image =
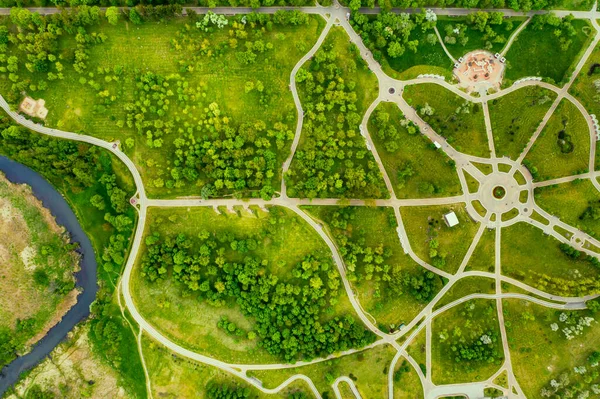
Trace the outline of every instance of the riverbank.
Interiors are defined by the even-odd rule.
[[[75,273],[76,288],[82,292],[77,299],[77,303],[72,307],[68,311],[57,324],[50,328],[47,334],[34,346],[30,352],[14,360],[0,372],[0,397],[20,378],[23,372],[30,369],[45,359],[48,355],[67,335],[79,322],[90,315],[90,306],[95,299],[98,290],[97,281],[97,263],[93,247],[70,206],[60,193],[47,181],[40,174],[21,164],[0,155],[0,169],[11,183],[26,184],[30,186],[34,195],[51,213],[55,219],[57,224],[65,227],[69,234],[71,243],[78,243],[78,251],[81,255],[80,270]]]

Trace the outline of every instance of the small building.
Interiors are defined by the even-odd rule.
[[[45,100],[41,99],[35,100],[30,97],[26,96],[20,105],[19,110],[23,112],[32,117],[40,118],[41,119],[45,119],[48,113],[48,109],[45,106]]]
[[[458,225],[459,223],[458,219],[455,213],[455,212],[452,211],[444,215],[444,219],[448,227],[452,227]]]

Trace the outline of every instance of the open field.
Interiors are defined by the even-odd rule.
[[[483,294],[491,294],[495,293],[495,284],[494,280],[486,277],[471,276],[465,277],[457,281],[437,303],[434,308],[434,310],[438,309],[461,298],[469,295],[478,293]]]
[[[569,101],[563,100],[549,120],[525,158],[524,163],[532,174],[535,180],[544,180],[578,174],[587,172],[589,167],[590,135],[586,120],[576,107]]]
[[[506,55],[507,65],[505,76],[510,82],[524,77],[535,76],[545,78],[560,85],[568,78],[568,73],[578,61],[595,32],[588,22],[583,20],[573,20],[572,24],[576,34],[570,37],[571,43],[566,51],[560,48],[558,39],[553,33],[554,27],[546,25],[541,30],[536,30],[533,23],[528,24],[515,40]]]
[[[400,198],[420,198],[458,195],[462,191],[456,170],[450,158],[442,151],[436,150],[429,139],[402,125],[404,118],[401,112],[394,103],[382,102],[377,107],[371,116],[368,127],[369,132],[373,140],[386,171],[392,182],[396,196]]]
[[[517,159],[538,127],[556,97],[555,92],[535,86],[527,86],[491,102],[489,108],[496,156],[507,156],[513,160]]]
[[[484,157],[489,157],[489,150],[481,105],[467,101],[441,86],[434,84],[420,84],[408,86],[404,89],[403,97],[436,132],[447,139],[448,143],[459,151],[472,155]]]
[[[593,215],[600,202],[600,195],[596,189],[589,180],[585,179],[559,185],[540,188],[535,190],[535,200],[537,204],[549,213],[558,217],[564,222],[589,234],[594,237],[600,236],[600,222]]]
[[[417,256],[442,270],[452,273],[457,271],[477,231],[478,225],[468,215],[463,204],[456,205],[439,206],[404,207],[400,209],[404,225],[413,250]],[[454,210],[459,221],[459,225],[449,228],[445,222],[442,215]],[[433,247],[435,256],[431,256]]]
[[[513,369],[521,387],[527,397],[539,397],[542,387],[548,386],[551,379],[560,380],[560,375],[564,373],[568,374],[571,386],[578,390],[585,390],[589,388],[589,382],[582,381],[584,377],[572,372],[574,367],[583,365],[589,367],[586,360],[591,353],[598,345],[600,341],[600,328],[595,320],[588,328],[583,324],[581,334],[573,334],[573,338],[568,340],[563,329],[572,328],[579,323],[579,319],[592,316],[589,311],[581,311],[563,312],[547,308],[525,301],[510,299],[503,302],[508,341],[510,347]],[[552,324],[556,324],[557,330],[553,331]]]
[[[559,241],[553,237],[544,235],[542,231],[535,227],[522,221],[502,230],[501,257],[503,274],[515,278],[543,291],[564,296],[576,296],[591,292],[598,292],[598,269],[582,257],[575,259],[568,257],[559,247]]]
[[[467,271],[474,270],[478,271],[493,272],[495,267],[495,237],[496,231],[492,229],[486,229],[482,235],[465,269]]]

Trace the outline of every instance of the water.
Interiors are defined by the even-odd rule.
[[[14,360],[0,371],[0,397],[5,393],[7,389],[17,382],[23,372],[32,368],[44,360],[78,323],[90,314],[90,305],[95,299],[97,291],[97,265],[94,250],[91,243],[69,205],[59,192],[46,180],[40,174],[27,167],[0,155],[0,169],[12,183],[25,183],[32,187],[33,193],[54,216],[58,224],[64,226],[69,233],[72,241],[79,243],[78,251],[82,255],[80,264],[81,270],[75,274],[77,287],[83,289],[75,306],[71,308],[61,321],[50,330],[45,337],[36,344],[29,353]]]

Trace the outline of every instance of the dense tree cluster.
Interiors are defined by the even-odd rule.
[[[508,19],[505,23],[502,12],[490,12],[479,11],[467,15],[466,24],[460,23],[445,25],[443,33],[444,37],[444,42],[450,44],[459,44],[465,47],[470,39],[467,33],[468,29],[472,29],[477,30],[483,33],[481,38],[484,43],[484,47],[488,50],[492,50],[493,44],[502,44],[507,41],[507,37],[497,31],[501,27],[508,32],[512,31],[513,27],[513,22]]]
[[[444,8],[448,7],[469,8],[479,8],[483,9],[492,8],[510,8],[516,11],[525,11],[547,9],[559,9],[564,7],[564,2],[560,0],[381,0],[376,3],[385,10],[389,10],[393,7],[415,9],[429,7],[437,7]],[[374,7],[375,0],[348,0],[344,2],[356,11],[359,7]],[[587,9],[590,7],[583,7]]]
[[[419,273],[407,272],[399,263],[392,263],[391,258],[393,254],[392,249],[381,244],[373,247],[366,245],[366,234],[364,229],[358,227],[354,222],[356,210],[351,207],[337,209],[332,213],[330,223],[334,237],[339,247],[340,252],[343,257],[348,271],[347,276],[349,280],[354,282],[369,281],[375,281],[375,298],[387,295],[397,296],[407,292],[417,300],[425,303],[431,300],[437,291],[435,274],[425,270]],[[396,228],[396,219],[390,219],[390,228]]]
[[[352,26],[361,36],[365,45],[373,51],[373,55],[375,59],[380,61],[385,56],[392,58],[404,56],[408,57],[418,51],[419,46],[430,45],[435,45],[438,41],[437,37],[433,29],[436,24],[435,14],[423,12],[415,14],[384,12],[380,13],[374,18],[357,12],[352,14]],[[411,35],[414,30],[420,30],[427,33],[425,42],[420,42]]]
[[[380,171],[370,150],[366,148],[365,139],[360,135],[361,111],[357,104],[356,82],[348,77],[356,74],[359,67],[354,59],[341,58],[334,43],[325,43],[316,53],[309,66],[300,68],[296,76],[302,96],[304,115],[302,143],[296,152],[292,166],[286,178],[289,196],[311,198],[324,197],[363,198],[385,198],[389,196]],[[352,44],[350,54],[356,54],[357,48]],[[361,64],[360,68],[366,67]]]
[[[98,7],[83,6],[72,10],[64,10],[60,13],[43,16],[22,8],[12,8],[10,14],[10,20],[17,29],[13,31],[4,26],[0,26],[0,73],[7,73],[12,85],[8,98],[11,102],[21,98],[21,91],[28,91],[45,90],[51,81],[64,78],[63,71],[66,64],[72,65],[75,71],[82,73],[87,68],[88,48],[93,45],[104,42],[107,36],[101,33],[90,33],[85,29],[100,22],[101,12]],[[73,36],[75,40],[75,46],[64,52],[59,53],[58,43],[60,39],[67,36]]]
[[[303,358],[311,358],[366,345],[373,341],[374,336],[350,315],[327,318],[326,309],[336,303],[341,285],[339,274],[331,259],[312,254],[304,257],[302,261],[292,267],[289,277],[284,280],[272,274],[268,260],[255,257],[252,252],[261,244],[256,237],[240,237],[228,232],[211,233],[203,232],[195,239],[182,234],[164,237],[156,232],[146,237],[146,246],[141,265],[142,273],[148,280],[158,283],[165,278],[171,278],[180,283],[184,292],[216,307],[237,305],[243,314],[255,321],[253,338],[259,338],[259,345],[271,354],[293,361]],[[220,320],[219,325],[235,334],[238,329],[228,321]],[[243,261],[231,261],[232,253],[237,258],[243,257]]]
[[[498,363],[503,359],[497,322],[495,315],[496,311],[492,305],[485,306],[482,302],[469,301],[463,305],[460,314],[461,325],[455,325],[450,331],[445,327],[438,336],[442,352],[456,363],[457,367],[473,369],[479,365],[491,363]]]

